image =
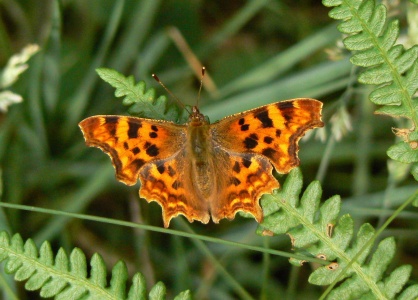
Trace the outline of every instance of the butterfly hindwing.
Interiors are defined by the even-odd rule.
[[[217,223],[224,218],[233,219],[238,211],[240,211],[252,214],[258,222],[261,222],[263,217],[262,210],[259,204],[259,200],[263,193],[271,193],[274,189],[279,188],[279,184],[272,174],[273,167],[267,158],[251,153],[229,153],[225,151],[218,150],[216,154],[217,159],[215,164],[219,174],[217,181],[218,192],[216,197],[210,203],[210,209],[213,221]]]
[[[171,219],[181,214],[183,215],[191,222],[198,220],[205,224],[208,223],[210,217],[207,202],[197,195],[192,183],[192,179],[187,171],[191,165],[184,149],[169,159],[157,161],[146,165],[140,172],[140,178],[142,185],[140,192],[140,196],[148,201],[156,201],[162,206],[164,226],[168,227]]]

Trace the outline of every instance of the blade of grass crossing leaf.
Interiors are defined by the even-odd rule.
[[[121,70],[125,69],[135,58],[138,54],[143,43],[150,29],[157,14],[157,11],[161,3],[161,0],[144,0],[142,1],[138,1],[136,7],[131,15],[132,16],[129,22],[128,21],[129,26],[122,36],[110,60],[110,67]]]
[[[80,121],[85,109],[88,105],[88,101],[94,86],[98,78],[96,74],[95,69],[103,65],[104,59],[114,38],[121,21],[123,9],[125,4],[125,0],[115,1],[115,3],[111,15],[102,40],[98,48],[98,52],[90,67],[82,81],[80,86],[68,102],[69,104],[67,116],[68,116],[64,124],[62,134],[63,139],[68,140],[78,128],[77,123]]]

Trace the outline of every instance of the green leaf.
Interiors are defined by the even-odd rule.
[[[413,175],[415,180],[418,181],[418,163],[414,163],[411,167],[411,174]]]
[[[79,248],[75,248],[72,252],[70,256],[71,272],[74,275],[80,277],[86,277],[87,275],[87,269],[86,258],[84,254]]]
[[[128,278],[127,268],[124,262],[120,261],[113,267],[109,285],[107,280],[105,263],[99,254],[94,254],[90,263],[91,267],[90,278],[88,278],[86,257],[80,249],[76,248],[72,251],[69,259],[63,249],[59,249],[53,264],[53,255],[49,242],[44,242],[39,252],[33,241],[29,239],[23,244],[22,238],[17,234],[10,238],[6,232],[0,232],[0,256],[5,263],[5,270],[10,273],[15,273],[15,280],[26,280],[25,289],[33,291],[40,289],[40,295],[45,298],[54,297],[58,299],[95,299],[99,300],[106,299],[146,299],[146,281],[142,274],[136,273],[132,280],[132,285],[127,291],[126,286]],[[149,299],[165,299],[166,289],[163,283],[160,282],[151,289]],[[176,299],[190,299],[190,292],[186,291],[178,295]],[[128,291],[128,298],[125,297]]]
[[[370,100],[377,105],[383,105],[375,112],[396,117],[403,117],[411,119],[414,124],[414,132],[418,133],[418,102],[414,95],[418,88],[418,44],[406,50],[403,45],[395,45],[400,33],[399,20],[387,21],[387,8],[382,4],[376,4],[376,0],[351,0],[333,1],[323,0],[323,5],[334,8],[329,12],[330,17],[342,21],[338,26],[339,30],[346,35],[343,42],[347,49],[354,52],[350,61],[354,64],[365,68],[358,78],[360,83],[371,85],[375,85],[374,89],[370,94]],[[395,145],[387,152],[391,158],[404,162],[418,162],[416,153],[408,150],[405,145]]]
[[[192,298],[191,294],[189,290],[187,290],[182,292],[173,299],[175,300],[191,300]]]
[[[112,294],[115,294],[117,298],[123,299],[125,298],[126,282],[128,278],[127,268],[125,263],[122,261],[120,261],[113,267],[112,272],[112,278],[110,282],[110,288],[112,292]]]
[[[151,290],[149,294],[149,299],[152,300],[161,300],[165,299],[166,293],[166,289],[163,283],[162,282],[158,282]]]
[[[386,238],[378,244],[377,248],[373,251],[374,228],[368,223],[362,225],[355,236],[353,219],[347,214],[340,216],[341,200],[338,196],[331,197],[320,205],[320,199],[322,192],[320,184],[316,182],[311,183],[302,194],[303,183],[301,171],[297,167],[289,173],[282,187],[276,194],[263,198],[263,210],[268,212],[256,231],[261,234],[267,230],[277,234],[288,234],[295,250],[309,255],[327,260],[329,265],[317,268],[309,277],[309,282],[318,285],[328,285],[334,282],[338,277],[340,282],[339,286],[333,289],[329,295],[330,299],[358,299],[365,296],[372,298],[385,298],[387,294],[397,294],[403,287],[410,275],[406,271],[407,267],[395,271],[388,277],[383,277],[395,253],[395,242],[392,237]],[[301,260],[291,259],[292,264],[301,265]]]
[[[151,88],[147,90],[145,82],[141,81],[136,84],[133,76],[126,77],[113,69],[101,68],[96,70],[101,78],[115,88],[115,97],[124,97],[123,104],[131,107],[127,110],[131,115],[153,119],[157,119],[171,121],[179,123],[183,123],[187,121],[188,117],[187,111],[180,114],[180,110],[174,103],[170,103],[165,96],[155,97],[155,90]]]
[[[102,257],[96,253],[92,256],[90,266],[91,264],[90,280],[92,283],[97,285],[101,287],[105,287],[107,282],[106,281],[107,272],[105,263]]]
[[[403,291],[397,298],[397,300],[416,300],[418,296],[418,284],[417,284],[410,286]]]
[[[384,282],[384,290],[386,295],[390,298],[394,298],[396,294],[400,292],[402,288],[407,282],[410,276],[412,269],[413,268],[409,265],[404,265],[397,268],[393,271],[392,272],[389,277],[386,278]]]
[[[136,273],[133,278],[132,281],[132,286],[129,292],[128,297],[129,300],[146,299],[146,281],[144,276],[140,273]]]
[[[408,163],[417,162],[418,160],[418,149],[412,149],[409,143],[401,141],[396,144],[392,146],[388,149],[387,154],[389,157],[393,159],[404,163]]]

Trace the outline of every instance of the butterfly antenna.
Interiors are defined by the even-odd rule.
[[[203,84],[203,80],[205,75],[205,70],[206,70],[204,66],[203,65],[201,72],[200,85],[198,93],[197,101],[197,105],[195,106],[199,107],[199,105],[201,94]]]
[[[180,99],[173,94],[160,80],[157,75],[153,74],[152,73],[152,77],[164,88],[167,93],[169,93],[172,98],[178,103],[181,108],[185,110],[190,114],[192,113],[187,109],[187,108],[180,100]]]

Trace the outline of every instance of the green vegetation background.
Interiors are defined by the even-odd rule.
[[[342,213],[351,213],[357,227],[367,221],[378,228],[392,211],[417,188],[416,183],[400,164],[389,160],[385,152],[396,140],[390,127],[402,127],[401,121],[389,117],[373,115],[374,106],[367,98],[371,89],[356,82],[357,69],[348,62],[350,54],[339,47],[341,35],[336,28],[336,23],[328,17],[329,9],[315,0],[283,1],[209,1],[159,0],[22,1],[2,0],[0,4],[0,66],[6,65],[8,58],[28,44],[35,43],[42,48],[29,62],[30,67],[13,87],[13,91],[23,96],[24,102],[11,106],[8,111],[0,114],[0,166],[2,170],[2,201],[142,223],[162,227],[161,208],[156,204],[138,200],[138,187],[128,187],[116,181],[110,159],[99,150],[86,147],[77,123],[86,117],[98,114],[126,114],[127,110],[109,85],[101,80],[94,69],[101,67],[112,68],[126,75],[134,75],[136,81],[143,80],[160,95],[165,93],[151,77],[154,72],[185,104],[196,104],[198,82],[184,55],[174,43],[174,26],[180,32],[207,71],[215,86],[206,86],[202,92],[201,111],[214,121],[227,115],[276,101],[298,97],[316,98],[324,102],[325,131],[312,135],[308,141],[302,141],[300,155],[305,185],[316,179],[321,181],[324,199],[337,194],[343,197]],[[21,210],[1,208],[0,229],[34,239],[38,246],[45,240],[50,240],[55,251],[61,246],[68,251],[78,246],[90,258],[96,251],[102,255],[109,269],[121,258],[126,262],[131,275],[139,271],[144,274],[149,287],[161,280],[166,284],[169,297],[189,288],[196,299],[233,299],[237,296],[229,281],[219,274],[208,256],[194,240],[168,234]],[[274,295],[282,295],[288,299],[318,299],[322,288],[308,284],[307,279],[314,266],[308,263],[301,268],[292,267],[286,257],[270,256],[268,262],[268,281],[261,262],[267,258],[262,253],[208,242],[207,248],[251,296],[269,299]],[[265,238],[254,234],[257,222],[237,216],[233,222],[225,220],[218,225],[194,223],[189,226],[178,218],[171,221],[171,228],[243,243],[292,252],[288,236]],[[397,254],[393,265],[410,264],[414,266],[411,278],[417,278],[417,211],[402,212],[381,237],[395,236],[397,240]],[[391,13],[406,24],[407,5],[394,5]],[[19,290],[20,299],[33,299],[37,294]],[[278,178],[282,184],[286,175]]]

